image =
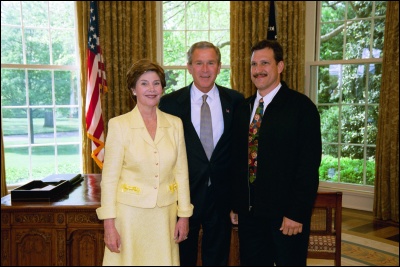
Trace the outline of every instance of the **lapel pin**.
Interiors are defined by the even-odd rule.
[[[228,109],[226,109],[226,113],[229,113],[231,111]]]

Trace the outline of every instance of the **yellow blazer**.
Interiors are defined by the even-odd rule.
[[[101,207],[96,210],[99,219],[116,218],[116,202],[140,208],[149,208],[167,206],[177,201],[178,205],[177,216],[182,217],[190,217],[193,212],[193,206],[190,202],[188,168],[185,143],[182,123],[180,118],[163,112],[157,108],[157,128],[154,141],[147,130],[139,110],[136,106],[131,112],[109,119],[107,138],[105,144],[105,155],[102,173],[101,190]]]

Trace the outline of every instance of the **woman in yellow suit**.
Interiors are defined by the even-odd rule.
[[[110,119],[108,126],[108,133],[105,145],[105,155],[102,173],[101,190],[101,207],[96,210],[99,219],[104,221],[104,239],[106,246],[102,265],[119,266],[123,265],[138,266],[144,266],[179,265],[179,248],[178,243],[184,241],[187,237],[189,229],[189,218],[193,212],[193,206],[190,201],[187,158],[182,123],[179,118],[163,112],[158,109],[158,103],[166,84],[164,71],[159,65],[148,60],[140,60],[131,66],[127,74],[127,85],[137,103],[133,110],[125,114]]]

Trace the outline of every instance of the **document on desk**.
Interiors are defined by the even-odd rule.
[[[63,180],[67,181],[72,185],[74,185],[82,181],[83,180],[83,176],[80,174],[52,174],[42,179],[43,182],[47,182],[47,183],[51,182],[51,183],[55,182],[59,182]]]

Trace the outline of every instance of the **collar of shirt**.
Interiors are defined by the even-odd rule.
[[[268,105],[272,100],[277,93],[281,87],[282,86],[280,82],[279,85],[275,88],[269,93],[265,96],[263,97],[260,95],[258,89],[257,91],[256,98],[254,103],[254,107],[253,109],[254,111],[257,107],[260,99],[263,98],[264,104],[264,112]]]
[[[203,100],[202,101],[202,96],[206,93],[204,93],[197,88],[193,82],[190,92],[192,101],[193,102],[201,105]],[[213,100],[216,99],[216,94],[218,94],[218,90],[215,84],[214,84],[212,89],[207,93],[206,94],[208,95],[207,100],[208,103],[212,103]]]
[[[263,98],[264,104],[263,115],[265,111],[265,110],[268,105],[272,100],[282,86],[280,82],[279,85],[275,88],[269,93],[265,96],[263,97],[260,95],[258,90],[257,89],[256,97],[253,108],[250,118],[250,123],[252,122],[255,112],[258,106],[259,101],[262,97]]]

